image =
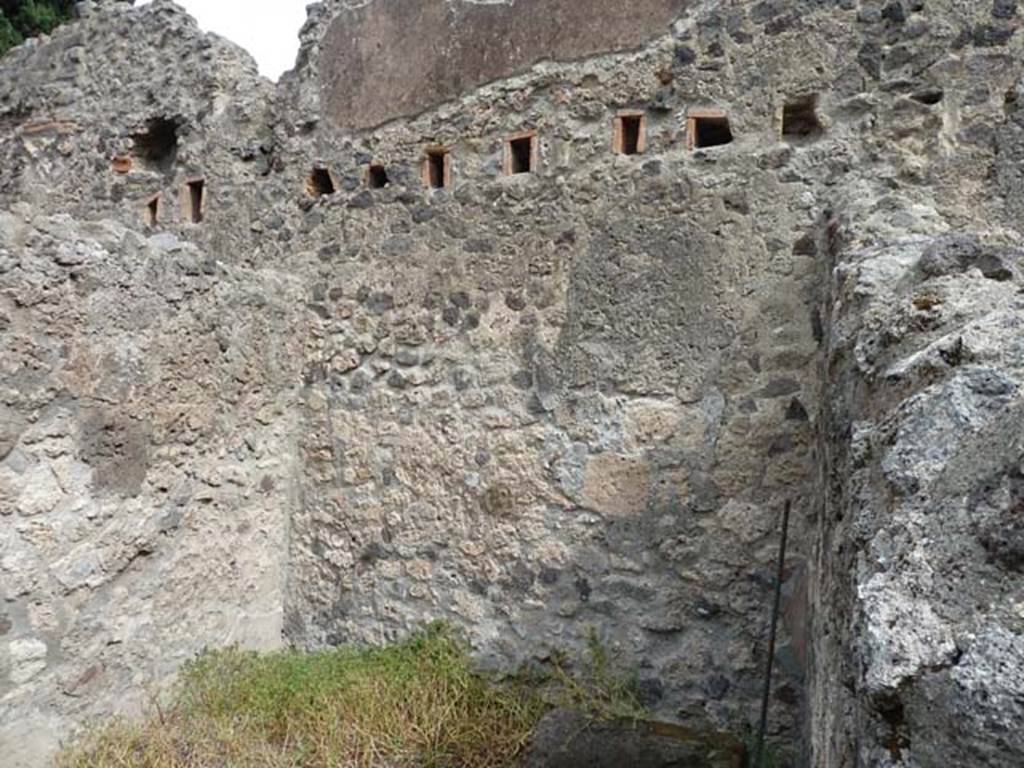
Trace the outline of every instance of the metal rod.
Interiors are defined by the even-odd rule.
[[[765,676],[761,710],[760,724],[757,741],[756,755],[754,768],[762,768],[769,709],[769,704],[774,657],[778,618],[780,610],[782,585],[784,576],[785,558],[791,503],[788,499],[784,506],[777,575],[775,586],[774,602],[771,618],[768,649],[767,667]]]

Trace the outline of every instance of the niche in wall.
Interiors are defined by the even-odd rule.
[[[536,173],[538,162],[538,147],[537,136],[535,132],[525,132],[509,137],[505,143],[505,175],[512,175],[532,173]]]
[[[430,189],[442,189],[451,187],[451,152],[447,148],[438,147],[426,150],[423,166],[423,177],[424,185]]]
[[[307,192],[310,197],[317,197],[330,195],[335,193],[336,187],[333,176],[328,168],[319,166],[313,168],[307,180]]]
[[[698,149],[726,145],[734,141],[728,116],[724,111],[715,109],[692,111],[688,116],[687,131],[687,141],[690,149]]]
[[[186,183],[183,197],[184,212],[184,217],[186,221],[197,224],[203,221],[205,210],[205,180],[201,178],[197,178],[191,180]]]
[[[145,220],[147,225],[152,228],[158,227],[160,215],[160,194],[154,194],[146,203],[144,209]]]
[[[614,118],[613,131],[613,150],[616,154],[633,155],[642,154],[646,148],[646,116],[642,113],[622,113]]]
[[[366,179],[367,186],[372,189],[381,189],[389,185],[389,179],[385,166],[378,164],[372,164],[367,168]]]
[[[791,140],[798,140],[815,138],[824,132],[823,126],[817,114],[818,95],[806,95],[787,100],[783,106],[781,122],[781,132],[784,139]]]

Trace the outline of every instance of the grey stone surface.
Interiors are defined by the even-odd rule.
[[[535,732],[521,762],[522,768],[620,768],[624,766],[635,768],[743,768],[747,757],[743,745],[723,734],[686,729],[674,724],[641,721],[595,722],[580,713],[556,709],[544,717]]]
[[[1018,765],[1024,753],[1021,664],[1022,623],[1019,516],[1021,505],[1020,465],[1024,458],[1022,392],[1024,307],[1018,278],[983,272],[977,258],[995,254],[1013,269],[1020,265],[1014,249],[978,237],[941,235],[929,240],[907,239],[878,247],[847,247],[837,252],[828,361],[834,393],[826,423],[831,443],[826,471],[832,480],[821,525],[817,606],[815,720],[811,729],[818,753],[841,765],[860,741],[859,760],[877,765]]]
[[[343,82],[323,79],[362,48],[339,52],[336,37],[350,15],[343,2],[311,5],[296,69],[275,88],[245,56],[166,0],[139,7],[102,0],[51,37],[17,47],[0,63],[0,749],[16,766],[35,766],[93,715],[138,711],[148,687],[204,645],[317,647],[380,641],[447,619],[466,631],[481,662],[503,671],[582,651],[594,632],[635,677],[658,716],[745,733],[756,723],[780,509],[794,501],[770,737],[809,766],[1020,765],[1023,367],[1020,215],[1024,211],[1020,15],[1008,3],[712,0],[685,8],[667,25],[639,16],[630,50],[613,43],[537,61],[504,52],[488,83],[471,71],[412,110],[419,113],[370,131],[336,118]],[[691,111],[727,110],[734,141],[689,151]],[[623,109],[646,114],[646,148],[641,156],[612,154],[612,121]],[[536,131],[536,173],[505,176],[505,138]],[[814,95],[821,132],[783,134],[784,104]],[[441,144],[451,151],[452,187],[425,190],[424,152]],[[488,31],[468,21],[449,33],[468,47]],[[385,166],[389,183],[367,189],[370,162]],[[358,12],[375,25],[389,18],[381,0]],[[308,183],[316,168],[335,191],[316,197]],[[409,115],[409,104],[374,105],[378,115]],[[467,20],[513,8],[468,8]]]
[[[81,224],[64,216],[47,216],[21,202],[0,213],[0,246],[14,254],[19,266],[0,277],[0,305],[15,321],[1,333],[0,388],[8,442],[0,466],[0,736],[6,766],[40,766],[73,726],[98,713],[141,711],[154,686],[166,685],[182,661],[206,646],[236,643],[255,648],[277,647],[282,638],[288,500],[294,486],[291,449],[296,423],[298,365],[303,336],[300,283],[279,274],[261,275],[222,264],[212,276],[193,269],[189,261],[149,247],[144,237],[108,220]],[[66,250],[89,255],[81,261],[54,258]]]

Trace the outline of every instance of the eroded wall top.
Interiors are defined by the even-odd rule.
[[[571,60],[600,53],[631,49],[668,31],[668,25],[690,4],[690,0],[516,0],[502,2],[473,0],[391,0],[372,2],[358,8],[343,8],[331,21],[322,42],[321,77],[324,115],[342,128],[369,128],[399,117],[416,114],[486,82],[516,73],[544,59]]]

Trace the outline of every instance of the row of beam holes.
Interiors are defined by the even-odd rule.
[[[319,166],[313,169],[307,183],[307,193],[312,197],[331,195],[336,191],[336,185],[330,170],[325,167]],[[385,187],[390,183],[384,165],[370,165],[366,173],[366,183],[369,188],[380,189]]]
[[[185,214],[191,223],[198,224],[203,221],[205,196],[205,179],[193,179],[186,183],[184,191],[186,198]],[[154,229],[159,225],[162,207],[162,194],[156,193],[146,204],[146,218],[149,226]]]
[[[733,137],[728,116],[720,110],[703,110],[690,113],[688,118],[687,139],[689,149],[702,149],[731,144]],[[805,96],[785,103],[782,114],[782,137],[794,141],[817,137],[824,129],[817,115],[817,96]],[[642,155],[646,149],[646,114],[638,112],[621,114],[615,117],[613,128],[613,150],[617,155]],[[504,173],[509,176],[536,172],[538,163],[538,145],[536,132],[527,132],[510,137],[505,143]],[[443,189],[451,186],[451,151],[443,146],[427,149],[423,163],[422,180],[427,189]],[[332,194],[337,190],[328,168],[318,167],[313,170],[308,185],[308,193],[313,197]],[[369,165],[366,175],[366,185],[373,190],[388,186],[386,169],[380,165]]]

